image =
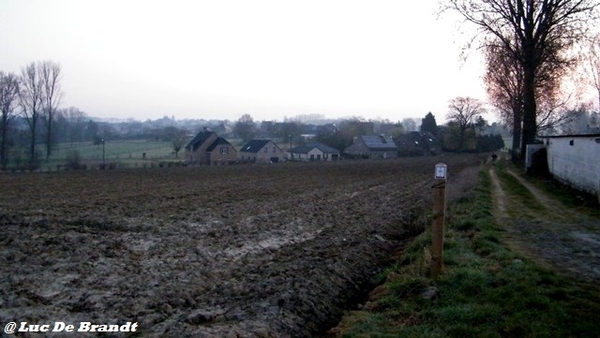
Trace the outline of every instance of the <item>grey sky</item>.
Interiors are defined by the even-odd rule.
[[[408,117],[422,117],[431,110],[440,124],[445,121],[447,101],[457,96],[469,96],[485,99],[480,78],[482,68],[477,58],[472,56],[466,64],[460,63],[455,22],[447,20],[435,21],[436,0],[414,1],[177,1],[0,0],[0,70],[17,72],[31,61],[52,60],[61,64],[63,73],[62,87],[65,94],[62,107],[75,106],[92,116],[146,119],[173,115],[177,118],[237,119],[244,113],[250,113],[256,120],[271,119],[281,120],[299,114],[319,113],[330,117],[361,116],[365,118],[385,118],[395,121]]]

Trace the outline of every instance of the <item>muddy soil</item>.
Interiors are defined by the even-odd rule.
[[[411,236],[421,231],[431,204],[430,198],[434,164],[441,161],[449,165],[450,179],[480,165],[481,158],[465,155],[461,156],[373,161],[344,161],[336,163],[293,163],[258,166],[235,166],[0,175],[0,227],[0,321],[2,325],[10,321],[43,324],[56,322],[77,323],[81,321],[112,324],[138,322],[138,335],[146,337],[306,337],[315,335],[334,325],[344,311],[358,302],[367,294],[375,276]],[[459,196],[461,191],[449,192],[449,196]]]
[[[533,209],[525,203],[518,204],[508,196],[493,168],[491,174],[495,201],[496,217],[499,222],[507,232],[507,238],[512,247],[529,257],[556,271],[582,281],[597,283],[600,279],[600,219],[582,210],[565,206],[558,200],[537,188],[525,180],[514,170],[508,170],[534,197],[543,206],[543,210]]]

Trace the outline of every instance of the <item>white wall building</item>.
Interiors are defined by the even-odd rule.
[[[303,161],[335,161],[340,159],[340,152],[336,149],[328,146],[321,143],[316,142],[312,142],[292,149],[291,154],[292,159]]]
[[[549,171],[555,178],[568,184],[578,189],[598,196],[600,203],[600,134],[592,135],[565,135],[561,136],[545,137],[544,141],[547,151],[548,167]]]

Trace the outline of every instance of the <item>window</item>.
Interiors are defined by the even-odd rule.
[[[271,152],[276,153],[276,147],[273,147],[273,151]]]
[[[228,149],[227,147],[224,147],[220,148],[220,154],[228,154]]]
[[[268,153],[268,147],[265,147],[264,149],[264,153]]]
[[[574,144],[574,140],[570,140],[569,143],[570,146],[573,146]]]

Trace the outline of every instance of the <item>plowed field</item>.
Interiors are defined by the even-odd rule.
[[[259,166],[250,165],[107,171],[13,174],[0,176],[0,323],[27,321],[31,323],[77,322],[112,323],[138,322],[138,335],[154,337],[305,337],[314,335],[333,325],[345,308],[357,303],[368,291],[374,277],[409,237],[422,229],[429,209],[435,163],[444,161],[449,167],[449,195],[461,194],[452,190],[452,181],[480,164],[480,157],[465,155],[376,161],[343,161],[335,163],[289,163]]]

